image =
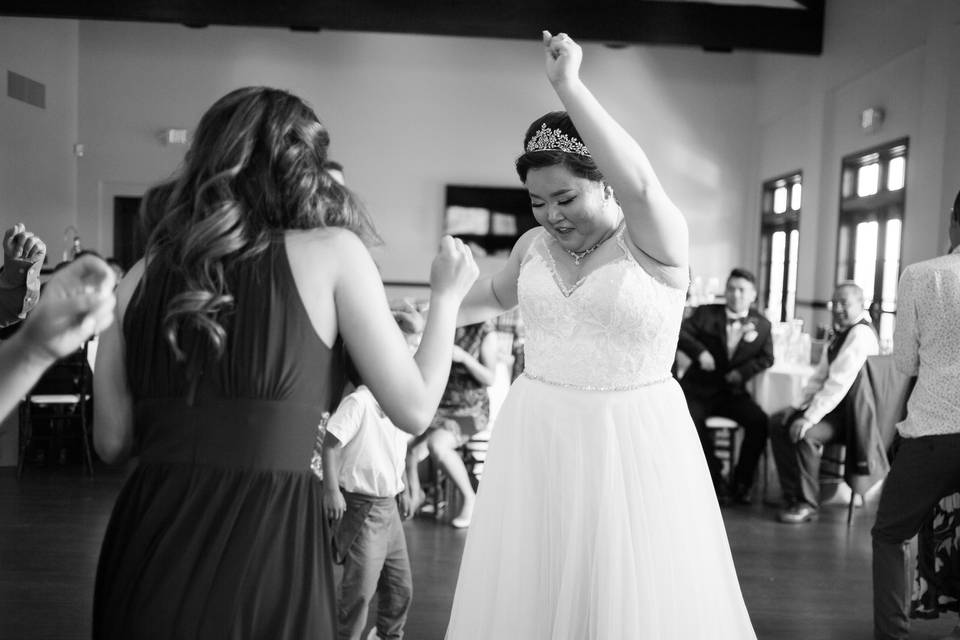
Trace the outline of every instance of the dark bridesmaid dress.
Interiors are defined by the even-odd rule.
[[[205,357],[194,373],[178,363],[163,336],[162,321],[168,299],[181,289],[179,280],[162,269],[152,267],[132,300],[124,320],[127,376],[135,407],[134,423],[136,466],[117,499],[102,547],[96,580],[93,629],[94,638],[235,639],[319,639],[335,637],[335,597],[329,527],[321,511],[321,486],[309,468],[318,425],[339,400],[344,382],[342,344],[326,345],[316,334],[296,289],[281,233],[276,233],[265,253],[232,267],[226,276],[236,304],[222,320],[228,336],[222,358]],[[182,343],[188,350],[197,348],[196,335],[187,331]]]

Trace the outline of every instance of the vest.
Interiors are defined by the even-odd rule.
[[[836,334],[828,345],[827,352],[827,361],[831,365],[838,354],[849,332],[857,325],[863,325],[868,326],[876,335],[876,331],[868,318],[863,318],[852,325],[845,330]]]

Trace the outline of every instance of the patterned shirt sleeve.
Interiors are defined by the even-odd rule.
[[[894,358],[897,368],[903,373],[910,376],[917,375],[919,370],[919,356],[918,309],[916,304],[915,271],[908,266],[902,274],[898,288],[896,322],[894,333]]]
[[[0,328],[8,326],[24,319],[37,303],[39,299],[40,285],[39,274],[42,265],[40,261],[31,262],[24,260],[6,260],[0,272]]]

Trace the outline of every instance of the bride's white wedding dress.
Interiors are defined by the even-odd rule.
[[[701,447],[679,385],[670,377],[686,291],[668,286],[649,273],[630,255],[621,232],[593,257],[599,265],[575,284],[565,283],[555,259],[567,258],[545,231],[535,239],[523,260],[518,284],[521,313],[526,328],[525,373],[514,383],[498,415],[461,564],[459,579],[447,635],[448,640],[699,640],[755,640],[755,635],[742,598],[723,523]]]

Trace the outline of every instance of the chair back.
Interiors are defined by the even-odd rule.
[[[37,396],[90,395],[92,391],[92,374],[87,356],[87,343],[73,353],[55,362],[40,378],[28,394],[27,400],[39,401]]]
[[[63,446],[61,441],[65,436],[67,425],[73,425],[79,428],[75,434],[80,439],[84,463],[88,474],[93,476],[93,455],[91,449],[91,435],[88,425],[88,413],[92,399],[92,372],[88,358],[88,342],[79,349],[54,363],[41,377],[20,403],[19,446],[17,477],[21,477],[28,450],[38,441],[46,441],[49,446]],[[61,464],[65,458],[65,448],[60,448]]]

